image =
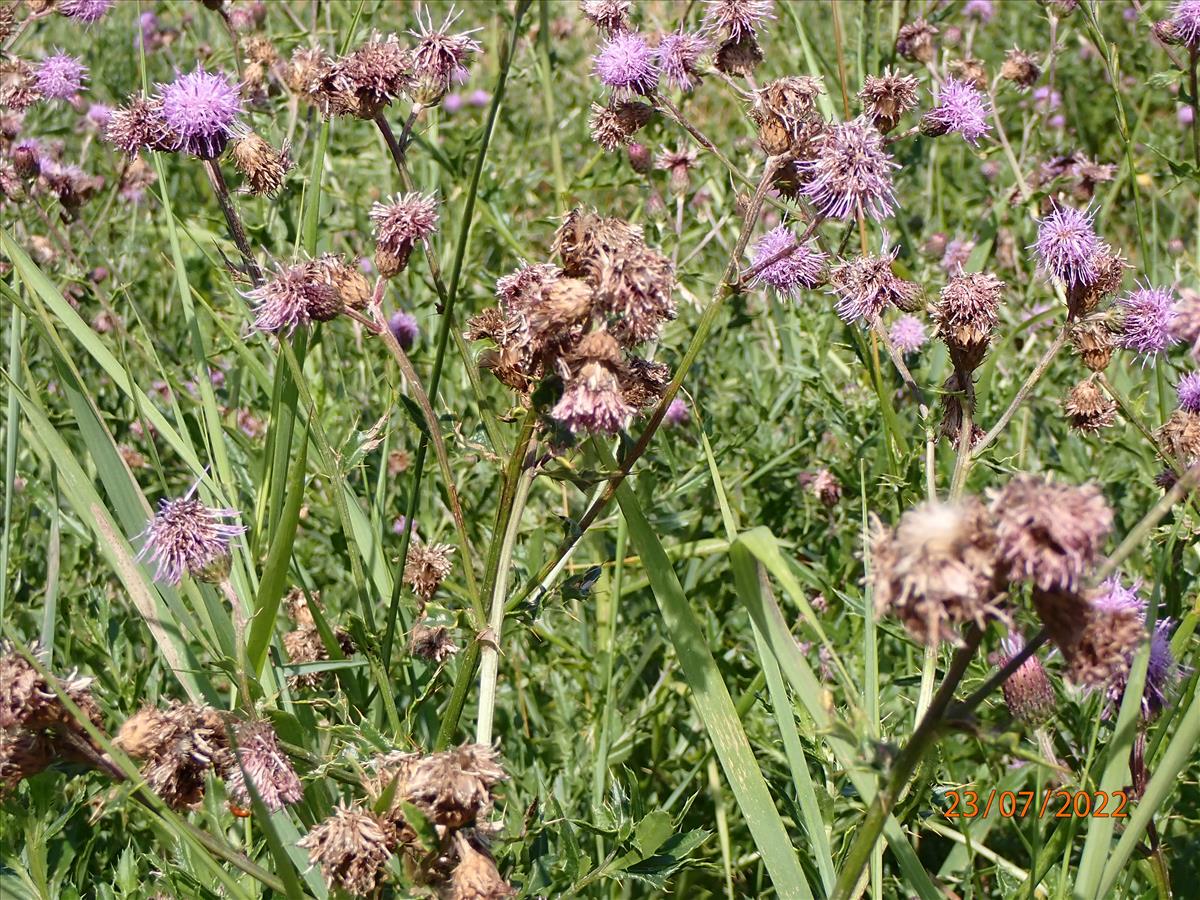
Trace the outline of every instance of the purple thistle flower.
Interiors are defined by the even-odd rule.
[[[44,98],[67,100],[79,92],[87,75],[87,69],[79,59],[64,52],[59,52],[43,59],[38,65],[35,72],[35,81],[39,92]]]
[[[1165,707],[1172,689],[1184,671],[1175,659],[1170,646],[1170,631],[1174,623],[1171,619],[1165,618],[1158,621],[1151,636],[1149,657],[1142,703],[1143,714],[1148,718],[1153,718]]]
[[[254,329],[266,332],[285,332],[290,335],[297,326],[306,325],[313,321],[328,321],[340,311],[342,303],[328,267],[315,260],[306,260],[293,265],[280,267],[276,275],[258,287],[245,293],[245,297],[256,303]]]
[[[965,140],[973,145],[992,129],[987,119],[991,107],[983,93],[967,82],[951,78],[945,80],[936,91],[937,105],[923,117],[922,125],[926,133],[938,135],[952,132],[960,134]]]
[[[407,254],[417,242],[427,237],[435,231],[438,223],[438,211],[436,197],[413,192],[391,198],[387,203],[375,202],[370,212],[370,218],[375,224],[377,245],[393,254]]]
[[[178,75],[173,83],[158,86],[162,107],[162,117],[178,141],[178,148],[203,159],[212,159],[221,153],[233,131],[242,108],[238,87],[224,75],[209,73],[198,65],[194,72]]]
[[[941,262],[941,266],[948,274],[953,275],[959,274],[968,261],[975,246],[975,240],[955,238],[947,243]]]
[[[1177,109],[1177,120],[1180,125],[1185,126],[1190,126],[1194,118],[1194,109],[1189,105],[1180,105]]]
[[[801,190],[823,215],[843,219],[853,217],[860,209],[877,221],[890,216],[894,210],[895,200],[891,170],[899,167],[884,149],[882,136],[864,116],[832,126],[822,139],[815,158],[796,164],[801,173],[809,178]]]
[[[1200,0],[1179,0],[1171,10],[1172,15],[1171,22],[1180,41],[1191,49],[1200,46]]]
[[[812,289],[822,283],[827,256],[809,241],[790,254],[760,270],[756,277],[756,281],[770,285],[781,295],[794,296],[802,288]],[[763,235],[756,243],[753,252],[753,261],[756,265],[796,245],[797,238],[786,225],[781,225]]]
[[[419,31],[408,31],[419,42],[413,51],[412,61],[414,72],[421,83],[430,87],[434,93],[446,93],[454,83],[464,83],[469,76],[466,65],[471,55],[482,52],[482,45],[469,36],[477,29],[452,35],[449,31],[461,14],[452,7],[439,27],[434,28],[431,14],[426,10],[424,22],[418,12]]]
[[[1061,206],[1040,220],[1037,240],[1032,246],[1043,269],[1064,282],[1070,287],[1078,285],[1087,286],[1097,279],[1094,259],[1103,246],[1092,226],[1094,212]]]
[[[684,92],[689,92],[699,80],[696,70],[696,64],[708,45],[703,35],[680,31],[663,36],[660,41],[657,52],[659,69],[666,82]]]
[[[389,328],[403,350],[408,351],[414,346],[419,338],[420,332],[417,320],[413,315],[402,311],[398,311],[390,317],[388,322]]]
[[[593,60],[595,73],[605,85],[617,92],[625,92],[646,95],[651,94],[658,86],[659,73],[655,50],[649,46],[644,36],[636,32],[627,32],[615,35],[603,45]]]
[[[1177,387],[1177,393],[1180,407],[1191,412],[1200,412],[1200,372],[1193,372],[1184,376],[1180,381]]]
[[[680,427],[685,426],[690,423],[691,415],[687,405],[681,398],[676,397],[670,403],[664,415],[664,418],[667,424],[672,427]]]
[[[223,577],[222,569],[227,567],[229,542],[246,531],[244,526],[222,522],[222,518],[239,516],[237,510],[210,508],[192,496],[195,486],[183,498],[160,501],[158,511],[143,533],[145,541],[137,556],[138,560],[148,559],[156,565],[155,579],[178,585],[186,573],[206,581],[215,575]]]
[[[990,21],[994,15],[994,8],[992,0],[968,0],[963,9],[964,16],[976,19],[981,22],[985,23]]]
[[[394,519],[392,526],[393,533],[397,535],[402,535],[407,525],[407,517],[402,514]],[[410,531],[415,534],[417,530],[417,524],[415,520]]]
[[[898,318],[893,324],[889,332],[889,337],[893,345],[901,352],[907,354],[917,352],[927,341],[926,329],[923,323],[915,315],[907,314]]]
[[[774,18],[772,0],[705,0],[704,26],[711,30],[722,30],[727,32],[731,38],[739,39],[745,36],[754,36],[756,29],[764,20]]]
[[[488,106],[491,100],[491,93],[481,88],[475,90],[469,94],[467,100],[468,104],[474,107],[483,107]]]
[[[460,111],[464,104],[463,95],[456,93],[451,93],[445,95],[442,101],[442,108],[449,113],[454,113]]]
[[[1158,288],[1145,285],[1127,294],[1118,304],[1121,309],[1121,330],[1118,341],[1121,346],[1141,354],[1147,358],[1164,351],[1176,341],[1171,332],[1171,326],[1176,314],[1174,291],[1169,288]]]
[[[59,0],[56,9],[62,15],[90,25],[98,21],[115,5],[115,0]]]
[[[830,273],[831,293],[838,298],[835,308],[837,314],[844,322],[870,327],[889,305],[908,306],[919,294],[920,286],[897,277],[890,269],[898,251],[897,246],[889,251],[885,248],[879,256],[858,257],[835,266]]]
[[[86,115],[87,121],[102,132],[106,130],[113,111],[112,107],[106,104],[100,103],[94,103],[90,105]]]

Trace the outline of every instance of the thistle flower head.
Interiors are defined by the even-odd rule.
[[[1034,56],[1018,48],[1012,48],[1006,52],[1006,56],[1000,71],[1001,78],[1012,82],[1020,89],[1027,89],[1037,82],[1041,74],[1040,66]]]
[[[921,291],[918,285],[900,278],[892,272],[891,266],[897,252],[895,248],[891,252],[878,256],[863,256],[837,265],[830,272],[831,292],[838,297],[836,312],[844,321],[870,327],[890,304],[903,309],[909,308]]]
[[[53,762],[55,755],[52,739],[41,732],[33,733],[23,730],[9,731],[0,729],[0,799],[16,787],[19,782],[43,771]]]
[[[412,53],[412,67],[418,84],[419,102],[432,102],[449,91],[454,83],[464,83],[469,77],[467,65],[471,55],[482,52],[482,45],[470,36],[473,31],[451,34],[452,27],[461,14],[451,9],[440,26],[434,28],[431,14],[426,11],[424,21],[420,22],[420,30],[408,32],[419,40]]]
[[[69,100],[82,89],[88,70],[78,58],[61,51],[42,58],[35,70],[35,80],[37,88],[41,95],[47,99]]]
[[[393,197],[387,202],[377,202],[371,207],[370,218],[374,224],[376,239],[378,246],[394,254],[407,256],[414,245],[428,237],[436,230],[439,218],[437,200],[433,195],[414,192]]]
[[[183,810],[195,807],[202,801],[206,791],[206,775],[211,770],[225,772],[234,762],[228,743],[228,721],[226,715],[210,707],[192,704],[174,704],[164,710],[148,707],[141,710],[123,723],[114,741],[118,747],[141,762],[141,772],[149,787],[172,809]]]
[[[319,51],[293,55],[293,80],[304,87],[304,93],[316,96],[323,108],[336,114],[356,116],[365,119],[372,119],[383,108],[412,87],[414,80],[412,55],[402,46],[395,34],[384,37],[376,33],[353,51],[331,64],[326,64]]]
[[[410,638],[409,650],[412,654],[439,664],[458,652],[459,648],[455,643],[447,627],[441,625],[433,626],[427,625],[423,622],[419,622],[414,625]]]
[[[950,133],[958,133],[969,143],[974,145],[992,129],[987,120],[990,110],[990,106],[984,94],[968,82],[949,77],[936,89],[936,106],[922,118],[922,133],[934,136]]]
[[[254,327],[259,331],[292,333],[296,327],[306,325],[314,321],[329,321],[343,311],[344,303],[333,277],[332,267],[324,260],[305,260],[298,263],[280,267],[274,276],[258,287],[246,293],[246,297],[256,303]]]
[[[0,733],[21,730],[33,733],[50,728],[76,728],[75,718],[63,703],[54,688],[26,658],[6,642],[0,642]],[[57,685],[95,725],[101,722],[100,710],[91,695],[92,678],[79,676],[76,671],[63,678],[55,679]],[[36,643],[30,648],[36,656],[40,653]]]
[[[293,166],[288,147],[277,150],[255,132],[249,130],[234,140],[231,150],[231,156],[235,166],[245,177],[244,191],[255,196],[273,196],[282,188],[285,177]]]
[[[177,140],[177,148],[202,159],[213,159],[222,152],[237,123],[242,107],[238,86],[223,74],[209,73],[198,65],[193,72],[178,75],[172,83],[159,85],[159,98],[161,102],[161,114],[170,132]]]
[[[411,350],[418,340],[420,333],[419,326],[416,317],[403,311],[398,311],[389,318],[388,323],[389,328],[399,344],[406,351]]]
[[[1175,313],[1176,296],[1172,288],[1154,287],[1146,284],[1128,293],[1118,304],[1121,314],[1119,340],[1120,346],[1135,351],[1147,359],[1168,349],[1175,341],[1171,328]]]
[[[156,98],[147,98],[136,94],[131,95],[126,105],[112,111],[105,129],[105,139],[128,156],[135,157],[144,149],[157,149],[173,145],[175,141],[162,114],[162,101]]]
[[[113,108],[107,104],[99,103],[90,104],[86,114],[86,118],[89,124],[93,126],[102,133],[106,130],[113,112]]]
[[[388,828],[379,815],[363,807],[338,805],[332,814],[317,825],[297,842],[298,846],[308,851],[310,859],[320,867],[323,876],[330,887],[340,888],[354,895],[364,896],[372,894],[384,872],[384,867],[392,854]]]
[[[926,328],[919,318],[910,314],[905,314],[896,319],[889,330],[889,338],[896,349],[905,354],[916,353],[927,341]]]
[[[628,29],[628,16],[631,5],[631,0],[582,0],[580,7],[582,14],[600,31],[607,36],[612,36]]]
[[[774,18],[772,0],[705,0],[704,26],[710,30],[721,31],[736,39],[755,35],[758,27],[764,24],[766,20]]]
[[[1117,408],[1115,403],[1089,378],[1072,387],[1064,403],[1064,409],[1071,427],[1083,432],[1096,432],[1111,425],[1115,419]]]
[[[1191,372],[1184,376],[1180,381],[1177,387],[1177,394],[1180,407],[1190,412],[1200,412],[1200,372]]]
[[[1173,33],[1178,42],[1192,48],[1200,47],[1200,0],[1179,0],[1171,9],[1171,17],[1170,21],[1173,28]]]
[[[458,860],[450,876],[449,885],[449,896],[466,900],[470,898],[494,898],[494,900],[514,896],[517,892],[502,878],[492,857],[487,853],[484,845],[460,832],[454,834],[454,845]]]
[[[863,104],[864,113],[881,133],[885,133],[895,127],[901,116],[916,106],[919,92],[919,83],[916,77],[888,69],[880,76],[868,75],[864,80],[863,86],[857,95]]]
[[[953,276],[961,273],[962,269],[966,265],[975,246],[975,240],[957,237],[947,242],[940,262],[941,266],[946,273]]]
[[[492,789],[507,777],[492,748],[479,744],[468,744],[421,758],[411,769],[403,793],[406,799],[418,807],[437,825],[458,828],[472,824],[491,808],[493,802]]]
[[[919,18],[903,26],[898,30],[895,45],[896,52],[907,60],[927,63],[932,60],[935,52],[934,37],[939,33],[938,29],[923,18]]]
[[[635,410],[625,399],[618,374],[612,366],[597,360],[588,360],[583,363],[566,384],[561,398],[551,411],[551,416],[562,423],[573,433],[590,432],[615,434],[627,426]]]
[[[255,720],[242,723],[235,730],[237,748],[236,759],[223,774],[231,798],[240,806],[248,808],[253,804],[247,781],[252,784],[267,809],[274,812],[300,800],[303,795],[301,784],[289,759],[280,749],[275,731],[269,723],[263,720]]]
[[[644,36],[636,32],[624,32],[613,35],[600,49],[593,59],[594,72],[602,83],[617,93],[648,95],[654,92],[658,86],[659,70],[656,51],[648,43]]]
[[[62,15],[87,24],[92,24],[102,19],[115,4],[115,0],[59,0],[56,9]]]
[[[933,314],[939,336],[945,341],[959,369],[973,370],[981,360],[998,319],[998,310],[1006,284],[991,273],[974,273],[961,273],[952,278],[942,290]]]
[[[691,417],[690,411],[685,401],[678,397],[671,401],[664,415],[664,420],[669,426],[676,427],[680,427],[685,426],[690,423]]]
[[[1000,554],[1008,570],[1008,577],[1015,581],[1027,580],[1043,591],[1073,590],[1096,559],[1112,527],[1114,515],[1100,491],[1094,484],[1076,486],[1057,484],[1033,475],[1024,474],[1015,476],[1003,489],[992,493],[991,509],[996,518]]]
[[[1052,212],[1040,220],[1037,240],[1032,246],[1043,270],[1058,278],[1070,287],[1078,284],[1087,285],[1093,283],[1097,277],[1095,266],[1096,256],[1103,246],[1092,225],[1095,212],[1064,206],[1057,206]]]
[[[452,568],[451,556],[454,550],[450,544],[428,544],[413,536],[409,545],[404,577],[406,582],[423,601],[429,601]]]
[[[1039,658],[1034,654],[1027,658],[1002,685],[1004,700],[1011,714],[1017,719],[1034,726],[1042,724],[1053,715],[1056,701],[1054,688]],[[998,668],[1002,668],[1021,653],[1025,646],[1025,642],[1019,633],[1014,632],[1001,640],[1001,651],[995,654],[992,661]]]
[[[882,135],[864,116],[835,125],[820,136],[814,159],[798,162],[799,171],[808,178],[801,191],[823,215],[842,219],[851,218],[861,211],[877,221],[892,215],[896,203],[892,181],[892,169],[899,167],[884,149]]]
[[[781,295],[794,297],[801,289],[811,289],[820,285],[824,279],[826,256],[812,241],[808,241],[782,258],[762,268],[756,276],[757,281],[771,286]],[[781,225],[764,234],[756,243],[753,250],[753,263],[757,265],[796,245],[798,239],[786,225]]]
[[[158,510],[143,533],[144,543],[137,556],[139,560],[148,559],[156,565],[155,578],[178,586],[185,573],[201,580],[223,577],[228,566],[230,541],[246,531],[244,526],[220,521],[240,514],[236,510],[207,507],[192,495],[195,488],[182,498],[160,500]]]
[[[988,22],[993,18],[995,11],[992,0],[968,0],[963,8],[963,13],[967,18],[971,18],[984,23]]]
[[[977,498],[969,498],[960,504],[925,503],[905,512],[894,530],[878,527],[872,542],[872,571],[877,613],[891,612],[899,617],[915,638],[930,646],[942,641],[959,642],[958,628],[969,622],[984,623],[989,617],[1001,614],[992,601],[996,593],[994,579],[997,561],[994,527],[988,511]]]
[[[698,81],[697,66],[700,58],[707,48],[707,42],[702,34],[688,32],[681,30],[662,36],[657,49],[657,61],[662,78],[670,85],[684,92],[690,92]]]

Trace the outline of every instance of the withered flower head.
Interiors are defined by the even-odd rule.
[[[1095,372],[1104,371],[1111,359],[1114,346],[1113,334],[1104,322],[1097,320],[1085,320],[1072,326],[1070,338],[1082,361],[1086,367]]]
[[[1037,82],[1041,75],[1041,71],[1035,57],[1017,48],[1013,48],[1006,53],[1005,60],[1000,71],[1001,78],[1013,82],[1019,89],[1027,89]]]
[[[451,28],[461,14],[452,9],[439,27],[434,28],[431,14],[427,10],[423,22],[419,11],[420,31],[408,31],[418,42],[412,53],[412,66],[416,84],[413,90],[414,99],[419,103],[428,105],[438,102],[451,88],[455,82],[465,82],[469,76],[466,65],[471,55],[482,52],[482,45],[470,37],[471,31],[454,34],[450,33]]]
[[[941,641],[960,642],[959,628],[970,621],[983,625],[989,617],[1003,614],[993,602],[996,592],[995,577],[998,561],[994,526],[986,508],[974,497],[957,504],[925,503],[906,512],[895,529],[878,528],[872,544],[873,579],[877,614],[895,613],[915,638],[930,646]]]
[[[414,85],[413,62],[410,52],[401,46],[396,35],[389,35],[385,38],[376,33],[367,41],[334,63],[323,80],[326,86],[342,96],[336,97],[331,111],[337,114],[351,114],[363,119],[372,119],[385,107]]]
[[[748,31],[738,35],[733,35],[727,38],[719,45],[714,58],[714,65],[717,70],[727,75],[749,77],[763,61],[764,57],[762,50],[754,34]]]
[[[1082,316],[1094,310],[1105,299],[1119,291],[1122,283],[1125,270],[1131,267],[1119,254],[1106,245],[1103,245],[1093,254],[1089,265],[1094,273],[1094,280],[1085,283],[1079,282],[1068,285],[1067,293],[1068,307],[1076,317]]]
[[[392,854],[386,823],[376,814],[360,807],[339,805],[331,815],[316,826],[297,842],[298,846],[308,851],[310,859],[320,867],[323,876],[330,888],[340,888],[354,895],[365,896],[374,892],[388,860]]]
[[[177,143],[163,117],[161,100],[133,94],[125,106],[118,107],[112,111],[105,129],[105,140],[128,156],[135,157],[143,150],[157,150],[170,148]]]
[[[324,96],[324,87],[330,77],[334,62],[319,48],[297,47],[293,52],[284,75],[287,86],[301,98],[322,108],[326,112],[328,99]]]
[[[551,416],[565,425],[572,433],[595,432],[614,434],[626,427],[635,412],[624,396],[618,371],[610,364],[590,360],[583,363],[566,383],[562,396],[551,412]]]
[[[437,201],[433,194],[412,193],[397,195],[386,203],[376,202],[369,213],[374,224],[377,244],[376,266],[381,276],[386,278],[393,277],[405,268],[413,248],[434,233],[438,224],[438,212]]]
[[[601,250],[589,264],[588,281],[594,286],[596,309],[610,317],[613,333],[626,347],[658,338],[664,323],[676,317],[677,312],[673,294],[675,282],[674,269],[669,259],[640,241],[616,253]]]
[[[196,806],[202,801],[206,788],[206,774],[212,769],[225,772],[232,761],[229,747],[225,715],[207,706],[175,704],[165,710],[145,708],[122,724],[114,743],[131,756],[142,761],[141,772],[149,787],[172,809],[181,810]]]
[[[997,312],[1006,284],[991,273],[962,273],[951,278],[942,291],[933,312],[938,334],[947,344],[957,368],[972,372],[980,363],[998,319]]]
[[[828,507],[834,506],[840,501],[842,494],[842,487],[835,475],[826,468],[820,468],[815,473],[804,472],[799,477],[800,483],[824,505]]]
[[[35,71],[29,63],[17,58],[13,58],[0,63],[0,107],[16,112],[20,112],[30,107],[40,98]]]
[[[1064,409],[1071,427],[1083,432],[1095,432],[1112,424],[1115,418],[1117,408],[1115,402],[1096,385],[1093,378],[1088,378],[1074,386],[1069,393],[1064,403]]]
[[[923,18],[919,18],[913,22],[902,26],[898,31],[895,43],[896,52],[906,60],[927,63],[932,60],[935,52],[934,37],[940,32]]]
[[[814,120],[820,118],[816,108],[816,98],[825,92],[822,79],[814,76],[790,76],[773,80],[754,93],[754,109],[761,117],[768,117],[779,122],[788,136],[793,142],[804,138],[809,131]]]
[[[460,648],[455,644],[448,628],[442,625],[430,626],[421,621],[414,625],[410,639],[410,652],[415,655],[439,664],[458,652]]]
[[[507,777],[494,750],[481,744],[468,744],[421,758],[413,768],[404,789],[404,795],[438,825],[457,828],[473,824],[481,814],[486,814],[493,804],[493,788]]]
[[[620,376],[622,393],[626,402],[636,409],[645,409],[655,405],[660,401],[670,380],[670,370],[667,365],[633,356],[629,356],[625,360]],[[666,413],[668,420],[678,417],[678,413],[672,414],[670,407]],[[672,402],[671,408],[677,409],[676,403]]]
[[[863,86],[857,95],[863,104],[864,112],[880,133],[886,133],[894,128],[902,116],[918,104],[919,84],[917,77],[888,69],[880,76],[868,75],[864,80]]]
[[[1028,657],[1001,685],[1006,706],[1015,718],[1030,725],[1037,726],[1047,721],[1054,714],[1056,699],[1054,688],[1044,667],[1035,653]],[[1001,669],[1022,652],[1026,644],[1019,633],[1014,632],[1001,641],[1002,650],[993,656],[992,663]]]
[[[592,103],[589,127],[592,138],[601,147],[608,152],[613,152],[629,143],[633,135],[649,121],[653,113],[653,108],[647,104],[639,101],[626,100],[614,102],[604,106]]]
[[[920,297],[920,285],[900,278],[893,273],[891,267],[896,251],[877,256],[861,256],[834,266],[830,273],[831,292],[839,298],[836,307],[837,314],[847,323],[857,323],[869,328],[890,304],[904,310],[911,310]]]
[[[516,895],[516,891],[501,877],[493,859],[461,831],[454,834],[454,844],[458,859],[450,878],[447,896],[449,900],[498,900]]]
[[[628,30],[629,26],[628,16],[631,5],[631,0],[582,0],[580,7],[581,12],[605,37],[610,37]]]
[[[949,71],[953,78],[968,83],[980,91],[987,91],[988,77],[983,61],[977,58],[967,57],[966,58],[953,60],[949,63]]]
[[[992,493],[991,509],[996,519],[1001,556],[1008,569],[1007,576],[1013,581],[1028,580],[1043,591],[1065,590],[1073,591],[1098,556],[1113,525],[1113,513],[1099,489],[1094,483],[1076,486],[1058,484],[1034,475],[1022,474],[1014,477],[1003,489]]]
[[[236,169],[246,177],[246,192],[256,196],[272,196],[281,189],[286,175],[293,166],[286,143],[282,150],[275,150],[265,139],[253,132],[248,132],[234,140],[231,149],[231,155]]]
[[[1140,606],[1112,593],[1111,587],[1107,585],[1081,595],[1068,591],[1034,591],[1033,602],[1051,638],[1067,662],[1067,676],[1073,683],[1089,689],[1103,690],[1128,673],[1133,654],[1145,635],[1144,613]]]
[[[567,213],[556,234],[552,252],[561,258],[564,274],[573,277],[584,277],[590,274],[595,260],[601,253],[616,254],[635,247],[644,245],[641,229],[616,218],[605,218],[590,210],[576,208]]]
[[[60,726],[75,728],[76,722],[53,688],[21,654],[5,642],[0,644],[0,731],[22,729],[33,732]],[[80,710],[95,724],[101,724],[100,711],[91,695],[90,688],[93,679],[72,672],[66,678],[57,680],[57,685]]]
[[[331,266],[319,260],[304,260],[289,266],[281,266],[273,277],[260,286],[245,293],[246,297],[256,303],[254,327],[260,331],[292,333],[296,327],[315,322],[330,321],[343,311],[344,304],[332,276]]]
[[[656,164],[658,168],[668,173],[668,185],[671,191],[676,194],[686,193],[690,179],[690,171],[697,166],[698,158],[698,153],[690,147],[684,147],[674,150],[664,150],[660,155]]]
[[[1200,413],[1178,407],[1158,431],[1159,441],[1163,448],[1172,457],[1169,461],[1189,467],[1200,461]]]
[[[236,761],[230,753],[228,768],[222,773],[231,798],[240,806],[248,808],[253,804],[247,782],[247,778],[260,797],[264,806],[272,812],[280,810],[286,805],[298,802],[304,796],[300,781],[289,759],[281,750],[273,727],[266,720],[254,720],[239,724],[235,731],[237,747]]]
[[[33,733],[23,730],[12,730],[0,729],[0,798],[13,789],[20,781],[44,771],[54,759],[54,752],[51,739],[42,733]]]
[[[423,601],[429,601],[452,568],[450,557],[455,549],[449,544],[426,544],[414,535],[409,545],[404,575],[405,581]]]

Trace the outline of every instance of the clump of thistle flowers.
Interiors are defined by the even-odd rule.
[[[561,383],[559,398],[549,414],[573,433],[590,432],[614,433],[626,427],[637,410],[656,404],[669,379],[666,367],[631,354],[634,347],[658,337],[665,322],[675,316],[673,267],[663,255],[646,245],[641,230],[616,218],[606,218],[579,208],[569,213],[556,234],[555,249],[563,268],[550,264],[523,267],[496,282],[498,306],[472,318],[467,336],[473,340],[488,339],[495,347],[483,353],[479,361],[503,383],[530,399],[535,385],[549,375]]]

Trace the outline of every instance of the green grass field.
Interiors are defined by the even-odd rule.
[[[386,0],[0,0],[0,492],[0,895],[6,898],[411,897],[1154,898],[1197,897],[1197,667],[1200,404],[1198,0],[674,0],[468,0],[457,7]],[[885,72],[910,77],[883,85],[896,115],[859,90]],[[669,61],[672,33],[697,42]],[[1056,215],[1084,222],[1068,236]]]

